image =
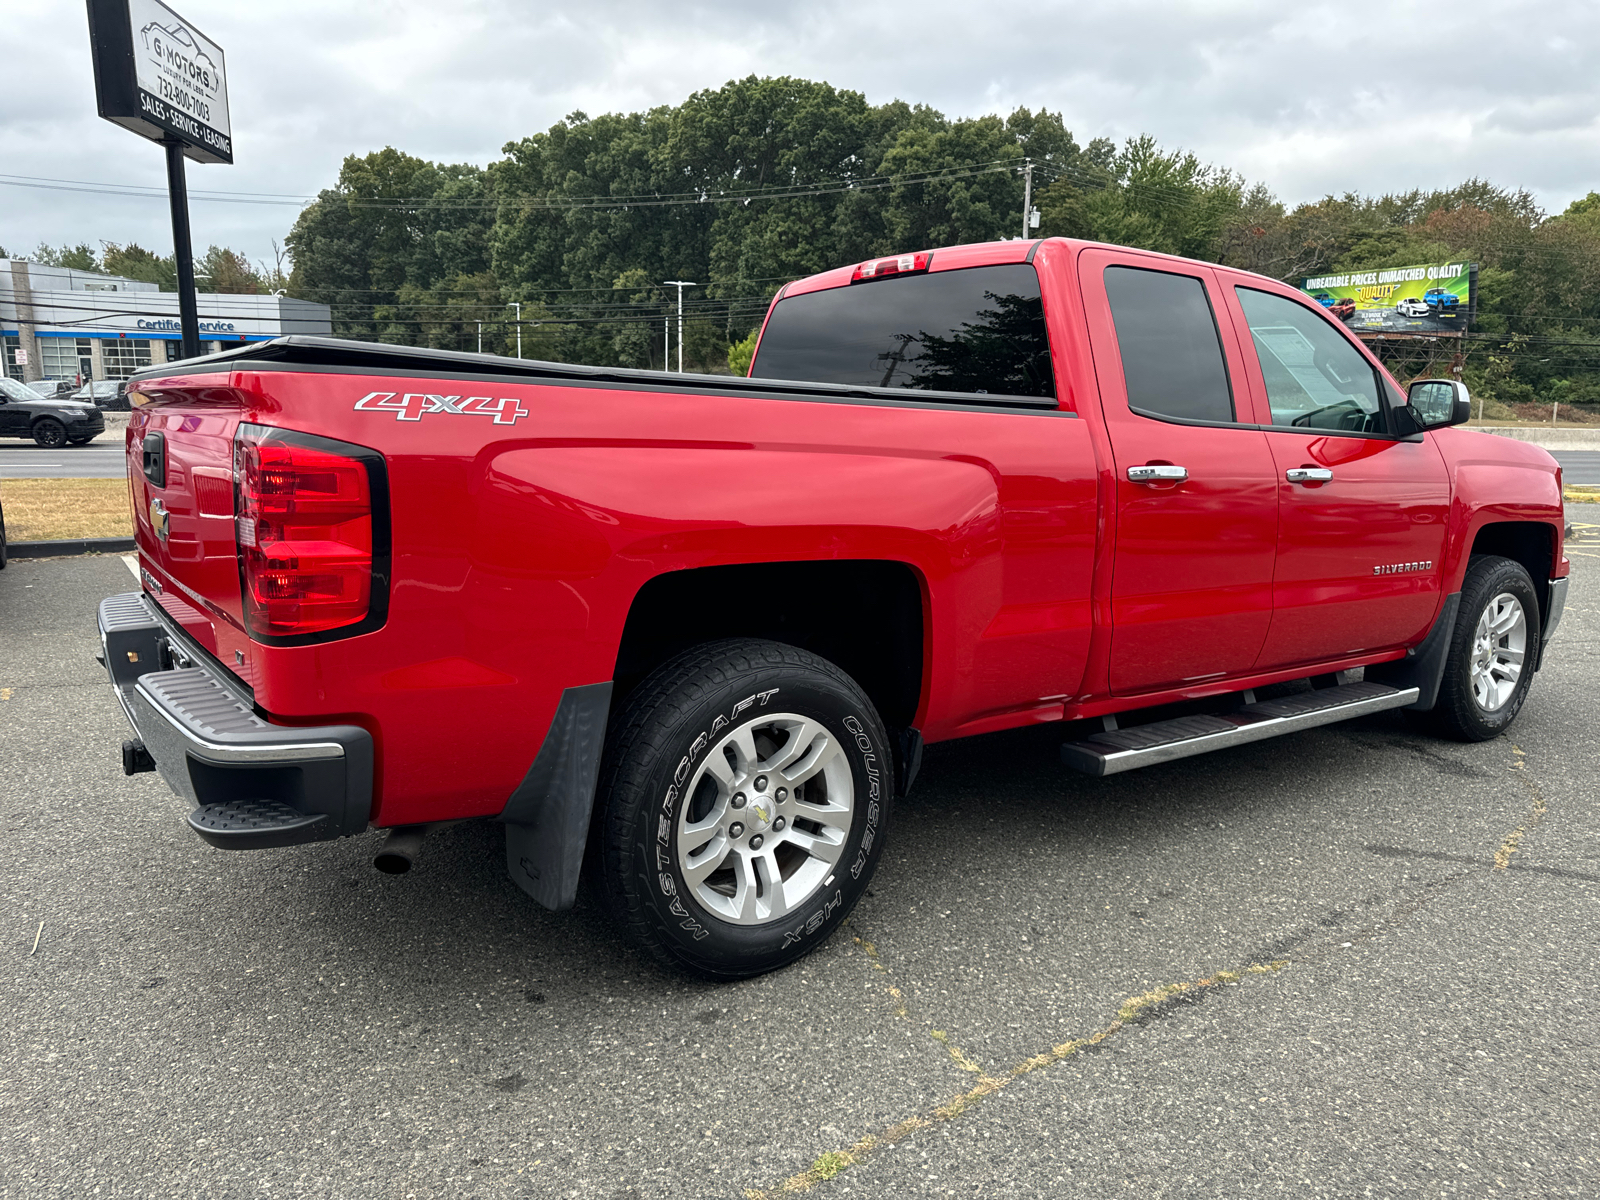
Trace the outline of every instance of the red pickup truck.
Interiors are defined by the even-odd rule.
[[[285,846],[389,828],[378,866],[404,870],[429,827],[477,817],[504,823],[509,873],[537,902],[570,906],[583,872],[635,942],[662,960],[723,979],[774,969],[813,948],[852,910],[883,851],[893,802],[913,784],[924,743],[1057,721],[1068,766],[1102,775],[1399,707],[1448,737],[1496,737],[1517,716],[1563,611],[1567,581],[1559,468],[1542,449],[1457,428],[1470,411],[1460,383],[1422,380],[1404,394],[1362,344],[1308,299],[1272,280],[1208,264],[1064,239],[962,246],[872,260],[787,285],[771,304],[748,378],[689,377],[291,336],[141,373],[126,444],[143,588],[100,605],[105,665],[137,737],[123,745],[125,770],[157,769],[192,809],[189,825],[218,848]]]

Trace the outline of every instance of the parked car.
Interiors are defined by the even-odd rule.
[[[434,824],[484,817],[505,826],[508,873],[537,903],[571,906],[584,870],[627,937],[660,961],[726,980],[778,968],[820,944],[863,896],[928,742],[1057,722],[1066,766],[1101,776],[1383,711],[1407,710],[1441,736],[1481,742],[1512,727],[1563,615],[1568,574],[1558,465],[1542,448],[1461,428],[1471,404],[1460,382],[1422,379],[1403,392],[1370,350],[1323,308],[1280,282],[1216,264],[1056,238],[962,246],[868,260],[787,284],[772,301],[745,379],[617,369],[297,336],[144,371],[126,439],[141,589],[102,601],[98,619],[103,661],[134,735],[122,745],[125,771],[160,770],[200,838],[221,849],[277,848],[389,828],[375,866],[406,870]]]
[[[1427,317],[1433,312],[1424,300],[1418,297],[1408,297],[1400,300],[1395,307],[1397,312],[1401,317],[1412,318]]]
[[[1312,298],[1321,306],[1327,308],[1332,308],[1335,302],[1333,295],[1325,291],[1319,291],[1312,294]]]
[[[1357,305],[1354,299],[1346,297],[1338,300],[1332,304],[1330,310],[1338,319],[1348,321],[1357,313]]]
[[[33,390],[10,378],[0,376],[0,437],[31,438],[42,447],[84,444],[105,430],[104,416],[94,404],[68,397],[41,398]]]
[[[131,411],[131,403],[128,396],[129,388],[129,380],[119,380],[114,394],[104,398],[97,398],[98,405],[104,411],[111,411],[126,412]]]
[[[77,386],[70,380],[37,380],[28,382],[24,385],[41,397],[47,399],[62,396],[70,396]]]
[[[94,404],[100,407],[105,407],[109,401],[115,400],[121,389],[125,391],[126,381],[103,379],[86,383],[72,393],[72,398]]]
[[[1432,315],[1440,317],[1453,317],[1459,314],[1460,297],[1441,288],[1431,288],[1424,293],[1423,300]]]

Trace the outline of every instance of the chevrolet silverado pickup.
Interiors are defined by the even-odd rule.
[[[477,817],[503,824],[508,873],[539,904],[570,907],[583,875],[634,943],[661,961],[717,978],[748,976],[789,963],[830,935],[865,890],[927,743],[1056,722],[1066,766],[1101,776],[1392,709],[1457,740],[1492,739],[1516,719],[1560,620],[1568,584],[1559,468],[1543,449],[1462,429],[1471,407],[1460,382],[1419,379],[1407,391],[1317,302],[1276,281],[1214,265],[1066,239],[961,246],[874,259],[788,284],[773,299],[746,379],[558,364],[294,336],[141,372],[126,441],[141,588],[99,606],[104,665],[135,734],[122,748],[126,771],[160,770],[199,837],[219,848],[283,847],[387,829],[377,866],[405,870],[429,828]]]

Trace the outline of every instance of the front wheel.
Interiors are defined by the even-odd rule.
[[[1486,741],[1506,731],[1521,710],[1531,684],[1541,628],[1541,611],[1533,581],[1521,563],[1497,555],[1474,558],[1467,573],[1437,703],[1425,720],[1438,732],[1463,742]]]
[[[65,426],[54,418],[44,417],[33,424],[31,432],[37,445],[47,448],[59,448],[67,441]]]
[[[820,945],[850,912],[870,880],[885,841],[893,776],[887,738],[872,703],[850,677],[830,663],[787,644],[744,639],[701,645],[662,666],[634,691],[615,718],[600,781],[606,808],[597,831],[601,892],[629,938],[659,961],[722,980],[754,976],[783,966]]]

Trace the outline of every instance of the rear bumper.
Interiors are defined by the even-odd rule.
[[[119,703],[162,777],[175,793],[195,806],[188,823],[207,843],[224,848],[254,849],[333,839],[366,829],[372,801],[373,740],[369,732],[356,726],[289,727],[262,720],[241,688],[191,650],[161,620],[156,609],[140,592],[109,597],[99,606],[98,623],[106,668]]]

